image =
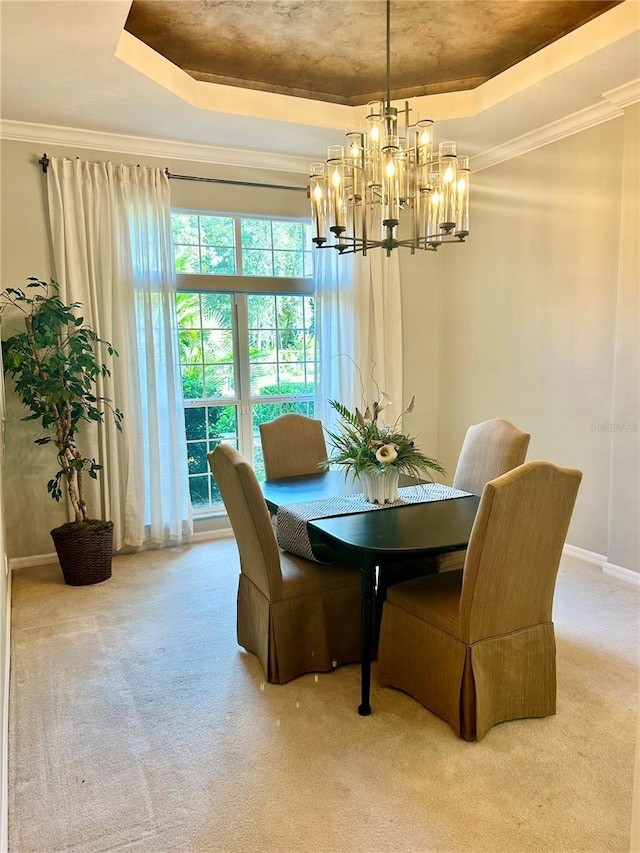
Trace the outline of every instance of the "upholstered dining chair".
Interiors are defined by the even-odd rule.
[[[505,419],[497,418],[470,426],[465,436],[454,475],[453,487],[481,496],[486,483],[524,463],[530,440],[530,434],[522,431]]]
[[[522,431],[505,419],[498,418],[471,425],[467,430],[460,453],[453,480],[452,487],[481,496],[486,483],[524,463],[530,440],[530,434]],[[433,560],[435,570],[442,571],[463,568],[466,551],[461,550],[439,555]]]
[[[486,483],[525,462],[531,435],[522,431],[505,419],[491,419],[468,428],[460,453],[453,480],[453,487],[480,496]],[[380,569],[377,593],[378,611],[380,611],[390,585],[432,573],[460,569],[464,564],[466,548],[402,564],[386,566]]]
[[[360,661],[360,574],[357,568],[336,564],[320,564],[280,551],[266,504],[253,468],[236,449],[221,443],[208,457],[210,468],[216,480],[236,538],[240,559],[240,573],[237,600],[237,638],[239,644],[259,658],[269,682],[284,683],[307,672],[329,671],[338,665]]]
[[[307,474],[321,473],[324,469],[322,464],[327,459],[328,455],[321,421],[294,413],[287,413],[277,417],[272,421],[260,424],[260,432],[266,478],[268,480]]]
[[[447,722],[464,740],[480,740],[492,726],[502,721],[555,714],[556,706],[555,643],[552,608],[558,565],[582,475],[578,470],[561,468],[545,461],[530,461],[489,482],[484,488],[467,551],[464,569],[430,575],[390,587],[383,610],[378,661],[379,682],[405,691]]]

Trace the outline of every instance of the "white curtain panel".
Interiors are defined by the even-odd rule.
[[[193,530],[189,496],[186,444],[178,352],[175,299],[176,283],[171,237],[169,179],[161,169],[51,158],[47,176],[49,211],[55,269],[63,300],[82,302],[81,312],[100,337],[112,342],[120,356],[108,362],[112,372],[98,392],[109,397],[124,414],[122,435],[107,418],[106,427],[87,430],[84,439],[87,449],[104,467],[88,495],[89,514],[114,521],[114,548],[180,544]]]
[[[315,416],[321,420],[327,429],[336,427],[338,417],[329,404],[329,400],[337,400],[350,407],[361,403],[361,387],[357,370],[355,322],[357,311],[352,255],[339,256],[335,250],[329,249],[314,250],[314,283],[315,299],[316,347]]]
[[[358,254],[355,258],[355,280],[357,309],[356,316],[356,360],[361,367],[365,398],[368,404],[379,399],[380,391],[385,391],[393,402],[381,418],[392,425],[403,411],[402,327],[401,296],[398,251],[393,251],[388,258],[383,249],[371,249],[366,256]]]
[[[325,249],[314,252],[314,276],[316,303],[316,414],[329,429],[335,426],[337,418],[328,403],[330,399],[339,400],[350,408],[370,405],[385,390],[393,403],[384,413],[386,422],[393,424],[403,410],[402,328],[399,262],[396,251],[389,258],[381,249],[372,249],[364,256],[357,254],[340,255],[334,250]]]

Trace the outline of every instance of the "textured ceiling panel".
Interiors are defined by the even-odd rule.
[[[196,79],[210,82],[356,106],[385,96],[386,82],[386,0],[275,0],[197,0],[133,0],[125,29]],[[393,100],[439,93],[472,89],[621,2],[618,0],[396,0],[391,5],[391,96]]]

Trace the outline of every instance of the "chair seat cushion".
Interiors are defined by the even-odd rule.
[[[459,605],[462,582],[463,570],[454,570],[419,578],[390,587],[387,593],[387,600],[395,605],[436,626],[446,633],[458,638],[460,634],[459,619]]]
[[[356,586],[359,592],[360,586],[360,573],[357,567],[337,563],[327,564],[317,563],[282,551],[280,555],[282,575],[282,599],[288,599],[313,593],[319,593],[345,586]]]

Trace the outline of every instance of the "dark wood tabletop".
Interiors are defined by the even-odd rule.
[[[373,635],[372,613],[374,605],[376,568],[409,559],[466,548],[480,500],[476,495],[460,497],[322,518],[307,522],[308,536],[314,549],[330,549],[332,556],[324,558],[351,562],[359,566],[362,574],[361,595],[361,630],[362,642],[360,715],[371,714],[370,698],[371,654]],[[272,513],[284,505],[361,492],[360,483],[342,472],[334,470],[317,474],[273,480],[262,484],[265,500]],[[417,481],[405,477],[401,485],[409,485]]]
[[[348,550],[375,555],[382,561],[386,559],[396,560],[402,557],[414,557],[419,554],[434,554],[466,548],[479,503],[480,497],[472,496],[393,507],[380,511],[338,516],[308,521],[310,543],[321,542],[332,545],[341,555]]]

